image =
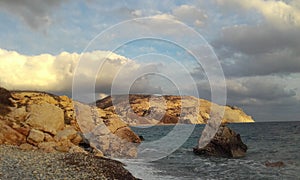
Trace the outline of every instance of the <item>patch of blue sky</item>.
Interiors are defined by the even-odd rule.
[[[0,38],[1,42],[0,44],[0,48],[8,50],[12,50],[27,54],[29,50],[27,47],[28,47],[28,41],[27,43],[23,36],[25,34],[31,34],[31,31],[27,28],[22,25],[17,19],[6,13],[0,12]]]
[[[151,57],[149,55],[153,54],[157,55],[161,55],[163,57],[169,57],[176,61],[187,62],[193,61],[194,57],[190,54],[182,47],[169,41],[162,40],[158,39],[141,39],[133,41],[132,41],[116,49],[115,53],[122,55],[131,59],[136,59],[136,57],[144,57],[141,59],[139,58],[139,61],[151,61]],[[148,56],[143,56],[146,55]]]

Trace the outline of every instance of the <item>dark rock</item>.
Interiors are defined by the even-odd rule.
[[[272,162],[266,161],[265,164],[266,167],[284,167],[285,165],[282,161]]]
[[[10,99],[13,99],[11,95],[10,91],[7,90],[1,87],[0,88],[0,104],[1,104],[13,107],[14,106]]]
[[[143,141],[145,140],[143,136],[141,135],[139,135],[140,140]]]
[[[211,156],[221,157],[232,158],[237,158],[245,156],[247,150],[247,146],[242,142],[240,135],[236,133],[225,125],[221,125],[218,131],[212,140],[206,146],[202,148],[196,147],[193,150],[194,153],[198,155]]]
[[[10,99],[12,99],[12,97],[10,91],[7,90],[1,87],[0,88],[0,114],[1,116],[5,116],[7,114],[11,111],[9,107],[13,107],[14,106]]]

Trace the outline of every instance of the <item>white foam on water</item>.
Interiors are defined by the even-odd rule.
[[[160,179],[169,180],[173,180],[177,178],[173,176],[162,175],[162,171],[158,169],[155,168],[151,163],[152,162],[145,162],[144,160],[140,159],[125,159],[127,160],[121,159],[117,159],[126,165],[125,168],[129,171],[131,172],[134,177],[139,178],[145,180],[155,180]]]

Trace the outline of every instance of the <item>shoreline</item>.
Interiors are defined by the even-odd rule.
[[[144,124],[134,125],[128,124],[128,126],[137,128],[140,127],[145,127],[160,126],[168,126],[183,125],[207,125],[204,123],[195,124],[179,123],[174,123],[172,124]],[[254,121],[255,122],[229,122],[225,124],[251,124],[258,123]],[[265,122],[257,122],[259,123],[263,123]],[[292,122],[294,122],[293,120]]]
[[[28,151],[22,150],[16,146],[6,145],[0,145],[0,179],[125,179],[134,180],[136,179],[128,170],[124,168],[124,164],[118,161],[111,159],[101,157],[97,157],[90,154],[76,153],[61,153],[57,152],[53,153],[46,153],[41,151],[35,150]]]

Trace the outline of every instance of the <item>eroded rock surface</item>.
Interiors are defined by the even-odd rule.
[[[141,142],[139,137],[122,121],[116,116],[109,119],[104,119],[101,117],[101,113],[98,112],[96,107],[94,107],[77,102],[75,102],[75,106],[77,118],[78,123],[84,135],[90,143],[93,148],[101,151],[105,156],[118,157],[137,157],[137,151],[136,146]]]
[[[247,145],[244,144],[241,139],[240,135],[235,132],[226,126],[226,125],[222,124],[214,137],[205,147],[201,148],[197,147],[193,149],[194,153],[198,155],[211,156],[222,157],[233,158],[237,158],[245,156],[247,149]]]
[[[96,107],[79,103],[74,101],[66,96],[56,96],[48,93],[40,92],[9,91],[0,87],[0,101],[2,113],[0,115],[0,144],[7,144],[16,145],[25,150],[34,150],[38,149],[47,152],[51,152],[60,151],[58,152],[86,153],[91,152],[98,156],[129,157],[136,157],[136,147],[140,141],[139,137],[129,128],[127,124],[115,116],[104,119],[100,117],[107,114],[102,110]]]
[[[35,129],[38,129],[55,135],[58,131],[63,129],[65,124],[64,121],[64,113],[62,109],[52,104],[46,103],[43,103],[39,104],[34,104],[27,106],[30,110],[30,114],[26,122],[28,125]]]

